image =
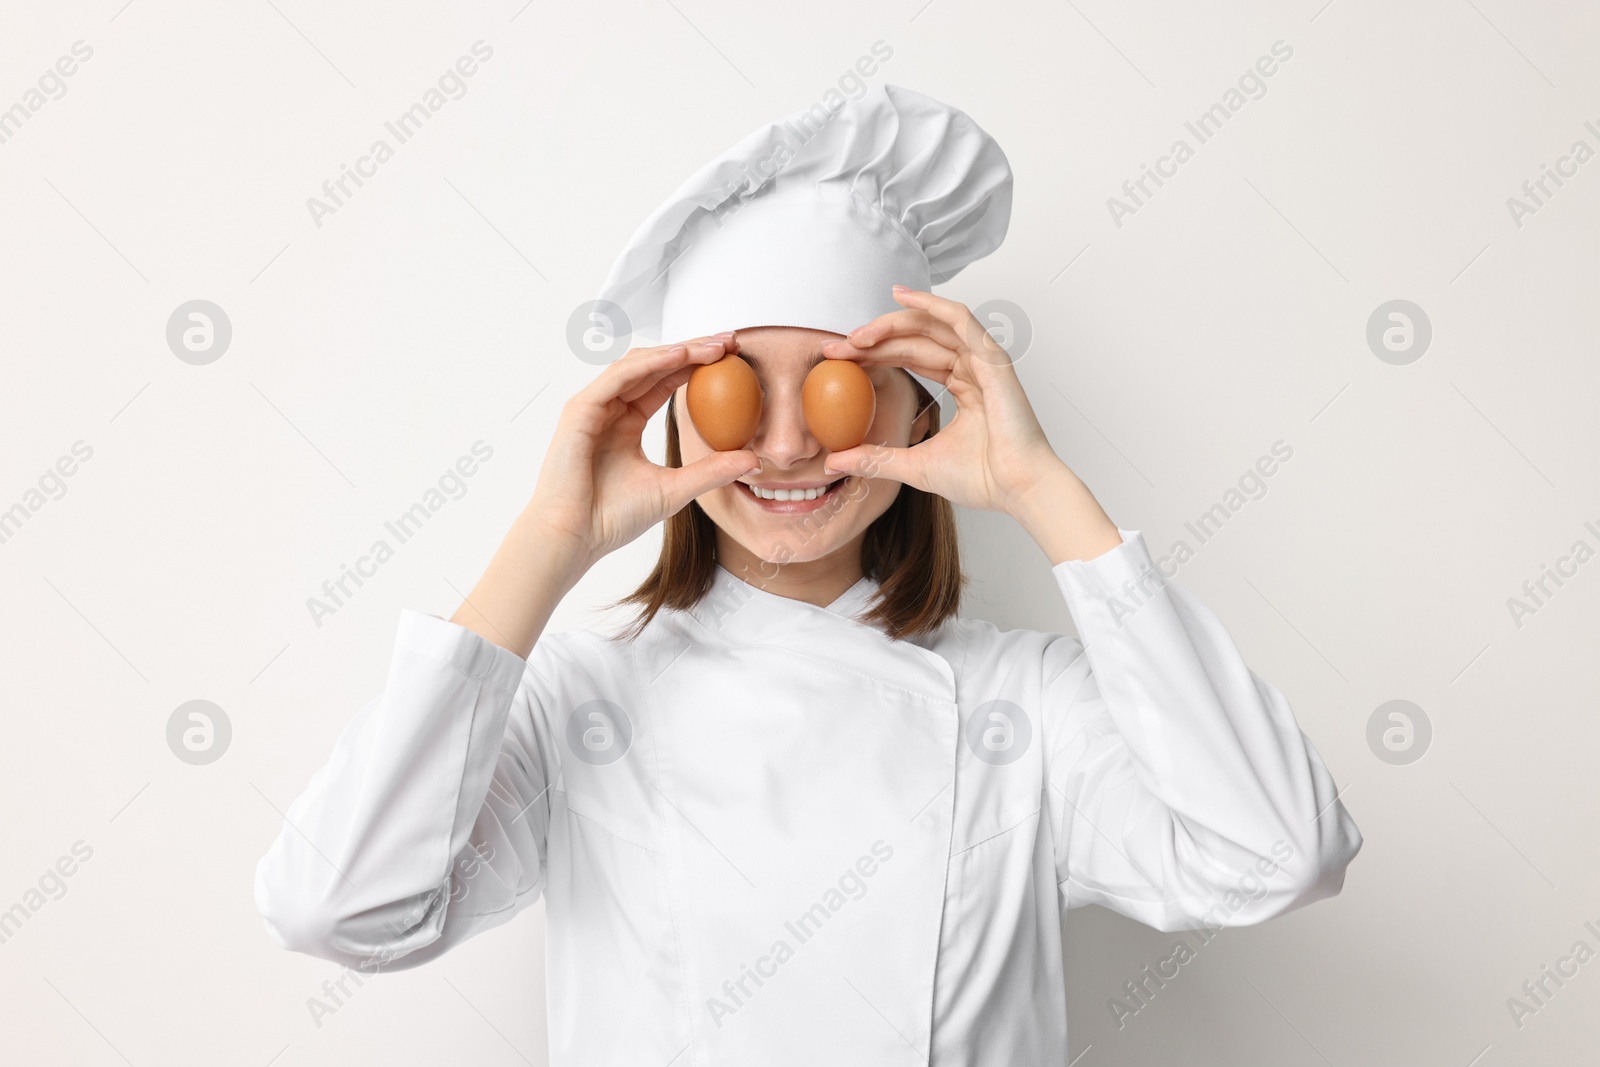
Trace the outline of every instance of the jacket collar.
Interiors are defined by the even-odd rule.
[[[851,619],[868,608],[877,594],[878,583],[871,578],[863,577],[845,591],[833,602],[826,606],[825,610]],[[717,569],[728,574],[719,565]]]
[[[708,593],[688,611],[711,635],[731,645],[769,645],[820,658],[942,701],[954,700],[954,674],[943,657],[911,641],[895,641],[877,627],[856,618],[870,607],[878,592],[878,582],[865,576],[825,607],[783,597],[745,581],[718,563]]]

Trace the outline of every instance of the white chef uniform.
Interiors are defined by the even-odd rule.
[[[850,617],[871,602],[875,583],[865,578],[826,609],[767,593],[718,566],[712,591],[692,612],[664,611],[631,646],[582,631],[544,634],[527,661],[459,626],[415,611],[403,614],[385,692],[356,715],[257,869],[256,902],[278,944],[356,967],[415,967],[544,897],[552,1065],[1061,1065],[1066,1051],[1060,920],[1065,908],[1094,902],[1161,929],[1253,923],[1336,892],[1362,840],[1325,766],[1277,689],[1251,673],[1217,617],[1174,583],[1160,579],[1139,533],[1122,530],[1123,544],[1093,560],[1053,568],[1082,639],[953,619],[931,637],[896,642]]]
[[[1122,544],[1099,557],[1052,568],[1081,638],[950,619],[934,634],[897,641],[857,619],[878,591],[865,577],[826,609],[771,594],[717,567],[711,592],[689,612],[665,608],[631,644],[583,631],[543,634],[526,662],[465,628],[415,611],[402,614],[386,688],[348,726],[257,868],[256,902],[278,944],[366,970],[416,967],[544,897],[551,1063],[579,1067],[1054,1065],[1067,1061],[1060,925],[1065,908],[1094,902],[1161,929],[1249,924],[1337,892],[1362,839],[1280,691],[1251,673],[1216,616],[1156,570],[1140,534],[1122,530]],[[920,95],[884,85],[808,128],[802,114],[753,134],[686,183],[632,238],[604,290],[636,328],[674,339],[759,323],[844,331],[892,307],[891,281],[924,289],[999,245],[1009,217],[1011,176],[997,145],[965,115]]]

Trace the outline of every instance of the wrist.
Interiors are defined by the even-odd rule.
[[[481,577],[450,620],[526,659],[559,603],[585,573],[589,562],[579,539],[565,536],[526,512],[515,520]]]
[[[1087,488],[1072,470],[1053,451],[1041,462],[1028,465],[1032,473],[1026,484],[1014,490],[1008,497],[1004,510],[1026,528],[1048,521],[1061,500],[1075,500],[1087,492]]]
[[[1122,544],[1121,534],[1085,484],[1064,462],[1056,459],[1023,491],[1014,498],[1007,510],[1044,551],[1053,566],[1067,561],[1092,559]]]
[[[557,587],[564,594],[578,582],[597,559],[587,539],[553,525],[545,520],[541,510],[530,504],[514,522],[510,539],[516,542],[519,554],[534,568],[545,575],[547,583]]]

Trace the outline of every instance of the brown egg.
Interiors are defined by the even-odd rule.
[[[756,373],[747,362],[735,355],[729,354],[713,363],[701,366],[692,372],[687,385],[686,403],[689,417],[702,438],[716,451],[731,451],[743,448],[753,437],[759,425],[762,409],[762,393]]]
[[[856,363],[841,359],[826,359],[811,370],[804,382],[802,392],[802,409],[807,424],[816,440],[831,452],[842,451],[860,445],[866,438],[876,412],[876,394],[868,374]]]

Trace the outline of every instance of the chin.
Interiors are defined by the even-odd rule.
[[[838,534],[833,530],[814,530],[810,528],[782,528],[778,530],[750,530],[746,528],[739,537],[739,544],[744,545],[744,550],[768,565],[783,566],[789,563],[805,563],[825,557],[838,546]]]

